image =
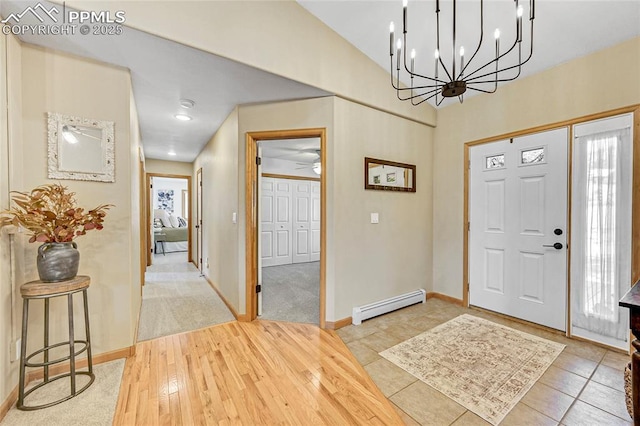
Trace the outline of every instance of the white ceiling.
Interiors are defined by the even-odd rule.
[[[640,0],[537,0],[534,24],[534,46],[533,57],[523,68],[521,77],[539,72],[575,58],[600,50],[640,35]],[[401,34],[402,20],[402,1],[367,0],[363,1],[309,0],[296,1],[386,70],[390,68],[389,43],[389,23],[394,20],[397,36]],[[408,0],[408,46],[417,50],[416,71],[433,75],[435,43],[435,0]],[[488,50],[481,50],[473,63],[483,64],[495,54],[494,31],[497,27],[501,29],[502,46],[507,46],[514,36],[514,0],[484,0],[485,19],[484,42]],[[458,0],[457,46],[464,45],[467,60],[478,44],[479,27],[479,0]],[[445,49],[447,39],[451,47],[451,27],[450,20],[452,0],[441,0],[441,51],[443,59],[448,64],[451,60],[450,47]],[[525,5],[525,17],[528,17],[528,0],[521,0],[520,4]],[[522,49],[528,51],[528,32]],[[454,97],[441,105],[459,101]],[[468,90],[464,96],[470,96],[474,93]]]
[[[143,144],[146,157],[166,160],[192,162],[235,106],[243,104],[326,96],[327,92],[208,53],[195,49],[124,26],[124,34],[117,36],[100,36],[75,34],[75,36],[35,36],[27,35],[20,37],[23,41],[128,68],[131,72],[134,95],[138,111]],[[0,11],[1,16],[22,12],[27,6],[33,6],[34,1],[12,0],[0,0]],[[192,109],[181,108],[179,104],[181,97],[196,101]],[[192,121],[182,122],[174,118],[175,113],[183,112],[193,117]],[[39,24],[35,17],[26,14],[20,24]],[[41,1],[48,8],[61,6]],[[176,152],[175,156],[167,155],[170,150]]]
[[[320,148],[320,138],[303,138],[301,139],[269,140],[259,142],[262,149],[262,157],[292,161],[300,163],[311,164],[318,161]]]

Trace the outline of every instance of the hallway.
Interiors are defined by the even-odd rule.
[[[154,256],[154,264],[146,271],[137,341],[147,340],[159,337],[193,330],[234,320],[233,316],[217,294],[200,274],[194,265],[187,262],[187,252],[182,252]]]

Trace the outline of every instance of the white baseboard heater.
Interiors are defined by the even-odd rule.
[[[426,291],[422,289],[421,289],[380,301],[358,307],[353,307],[352,318],[352,325],[360,325],[365,320],[408,306],[419,303],[425,303],[426,299]]]

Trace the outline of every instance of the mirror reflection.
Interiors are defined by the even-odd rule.
[[[69,172],[104,173],[106,166],[105,152],[102,148],[102,129],[77,125],[63,125],[61,133],[62,135],[62,143],[59,143],[59,170]]]
[[[393,191],[416,192],[416,177],[415,179],[416,167],[413,165],[365,157],[365,189],[388,190]]]
[[[115,164],[114,123],[109,121],[103,121],[63,115],[56,113],[48,113],[48,177],[54,179],[64,179],[115,182]]]

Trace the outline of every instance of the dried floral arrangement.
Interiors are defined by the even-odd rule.
[[[103,223],[108,209],[114,206],[110,204],[101,205],[86,212],[83,208],[77,207],[74,192],[69,192],[68,188],[59,184],[49,184],[37,187],[30,192],[22,192],[12,191],[12,201],[16,205],[8,210],[0,211],[0,228],[11,224],[25,229],[30,232],[31,237],[28,242],[55,242],[59,243],[70,242],[77,236],[85,235],[87,231],[103,229]]]

